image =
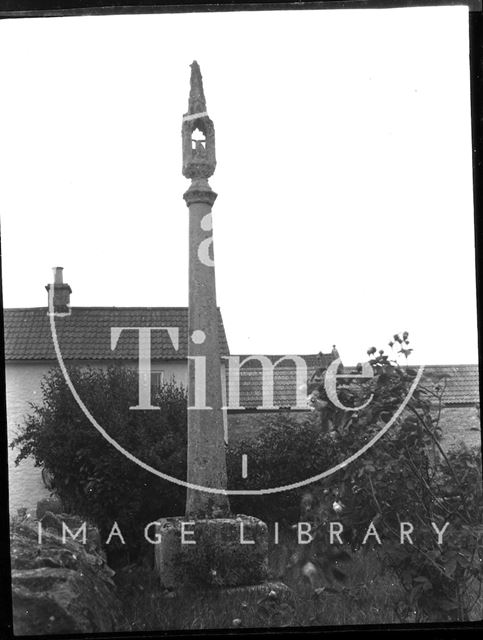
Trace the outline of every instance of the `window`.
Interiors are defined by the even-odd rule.
[[[164,379],[164,373],[163,369],[158,371],[152,371],[151,374],[151,386],[154,391],[156,391],[160,389],[163,383]]]

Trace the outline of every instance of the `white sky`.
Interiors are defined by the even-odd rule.
[[[190,184],[181,174],[181,119],[188,103],[190,63],[197,58],[202,70],[209,114],[215,123],[218,167],[210,183],[219,196],[213,210],[218,299],[232,353],[315,353],[336,344],[345,364],[363,359],[368,346],[384,346],[395,331],[409,330],[416,363],[477,363],[469,77],[468,9],[460,6],[411,9],[213,13],[6,20],[0,22],[0,200],[4,307],[46,306],[52,266],[63,265],[65,280],[73,287],[72,306],[185,306],[188,298],[188,211],[181,196]]]

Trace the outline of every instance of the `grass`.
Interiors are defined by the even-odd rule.
[[[207,629],[322,626],[401,623],[401,619],[395,614],[395,605],[402,597],[401,588],[395,580],[381,574],[375,552],[360,553],[352,560],[348,569],[348,580],[345,586],[332,590],[322,583],[315,593],[308,580],[296,571],[286,572],[282,579],[292,590],[292,597],[270,597],[255,591],[230,592],[216,591],[186,591],[178,593],[162,593],[156,574],[150,570],[132,565],[123,569],[116,577],[127,620],[127,631]],[[271,573],[274,579],[280,579],[280,552],[284,550],[281,544],[279,549],[272,549],[270,556]],[[409,616],[406,621],[412,621]]]

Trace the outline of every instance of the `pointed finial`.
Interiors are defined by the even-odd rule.
[[[188,114],[202,113],[206,112],[206,102],[203,89],[202,77],[199,65],[196,60],[190,65],[191,69],[190,90]]]
[[[183,115],[182,133],[183,151],[183,175],[193,180],[208,179],[214,172],[216,166],[215,141],[215,135],[214,126],[206,111],[206,105],[200,68],[197,62],[193,61],[191,68],[190,90],[188,112]]]

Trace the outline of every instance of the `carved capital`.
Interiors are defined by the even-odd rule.
[[[202,179],[198,180],[194,180],[188,190],[184,193],[183,197],[188,207],[193,204],[198,203],[205,203],[213,206],[216,199],[217,195],[211,188],[206,179]]]
[[[210,178],[213,174],[215,169],[215,165],[207,160],[201,158],[199,159],[193,160],[186,162],[183,166],[183,175],[187,178],[194,180],[199,179],[206,179]]]

